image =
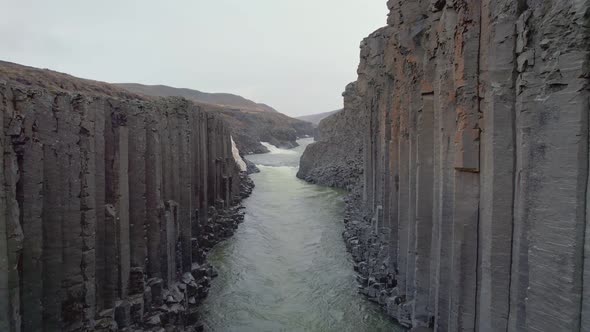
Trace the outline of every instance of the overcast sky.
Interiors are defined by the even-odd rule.
[[[134,82],[146,84],[159,84],[195,89],[207,92],[228,92],[266,103],[291,116],[324,112],[340,108],[342,104],[341,94],[346,84],[355,80],[361,39],[386,23],[386,0],[99,0],[0,0],[0,59],[36,67],[48,68],[81,77],[110,82]]]

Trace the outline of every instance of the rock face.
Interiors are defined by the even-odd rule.
[[[307,122],[292,118],[280,113],[268,105],[257,103],[236,95],[220,93],[211,94],[189,89],[174,88],[166,86],[149,86],[137,84],[116,84],[120,87],[132,92],[147,96],[164,97],[179,96],[198,103],[210,105],[227,123],[236,142],[238,149],[244,154],[263,153],[270,152],[260,142],[267,142],[281,148],[293,148],[297,146],[296,140],[301,137],[312,136],[314,132],[313,125]]]
[[[318,126],[318,132],[315,137],[316,141],[308,146],[301,157],[299,170],[297,176],[309,182],[351,190],[358,185],[363,173],[363,162],[362,158],[363,142],[363,136],[365,132],[363,114],[359,111],[360,99],[356,92],[356,83],[350,83],[343,94],[344,100],[344,109],[323,119]]]
[[[193,330],[198,324],[197,306],[206,295],[210,279],[215,274],[206,263],[206,251],[219,240],[230,235],[243,217],[237,203],[251,188],[233,159],[229,129],[219,117],[208,111],[206,107],[178,98],[146,100],[103,83],[81,80],[62,74],[0,62],[0,149],[3,153],[0,166],[0,331],[109,331],[127,328],[146,330]]]
[[[389,314],[408,327],[431,327],[439,331],[590,331],[590,237],[588,181],[589,144],[590,8],[589,1],[435,0],[403,1],[389,0],[389,24],[362,41],[357,92],[362,101],[357,110],[364,118],[364,167],[362,200],[350,205],[344,237],[356,261],[363,293],[383,305]]]

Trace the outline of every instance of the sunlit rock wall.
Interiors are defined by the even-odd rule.
[[[364,148],[364,212],[367,228],[348,220],[347,244],[357,259],[364,292],[386,307],[387,312],[408,327],[430,326],[439,331],[590,331],[590,225],[588,221],[588,158],[590,50],[590,1],[436,0],[404,1],[390,0],[388,25],[363,40],[357,87],[362,103],[358,111],[364,114],[366,129]]]
[[[240,187],[239,170],[234,162],[230,135],[223,122],[199,106],[182,99],[171,98],[148,101],[63,91],[21,85],[4,76],[0,69],[0,150],[2,154],[0,161],[0,323],[1,331],[70,331],[122,329],[131,325],[147,329],[170,325],[179,327],[190,326],[199,319],[194,307],[205,297],[210,272],[204,263],[204,251],[219,229],[216,216],[237,202]]]

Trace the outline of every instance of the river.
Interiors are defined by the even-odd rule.
[[[245,220],[233,237],[217,246],[211,253],[209,259],[219,273],[202,308],[204,322],[208,330],[213,331],[403,331],[382,313],[378,307],[357,294],[352,262],[342,240],[343,193],[333,189],[309,184],[296,178],[297,167],[303,151],[312,139],[299,140],[300,147],[290,150],[284,150],[269,146],[271,153],[249,156],[248,159],[257,164],[261,172],[252,176],[256,186],[252,196],[244,201],[246,212]]]

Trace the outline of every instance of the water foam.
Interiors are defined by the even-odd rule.
[[[267,142],[261,142],[261,144],[267,148],[270,152],[270,154],[296,154],[297,152],[293,150],[283,149],[277,147]]]

